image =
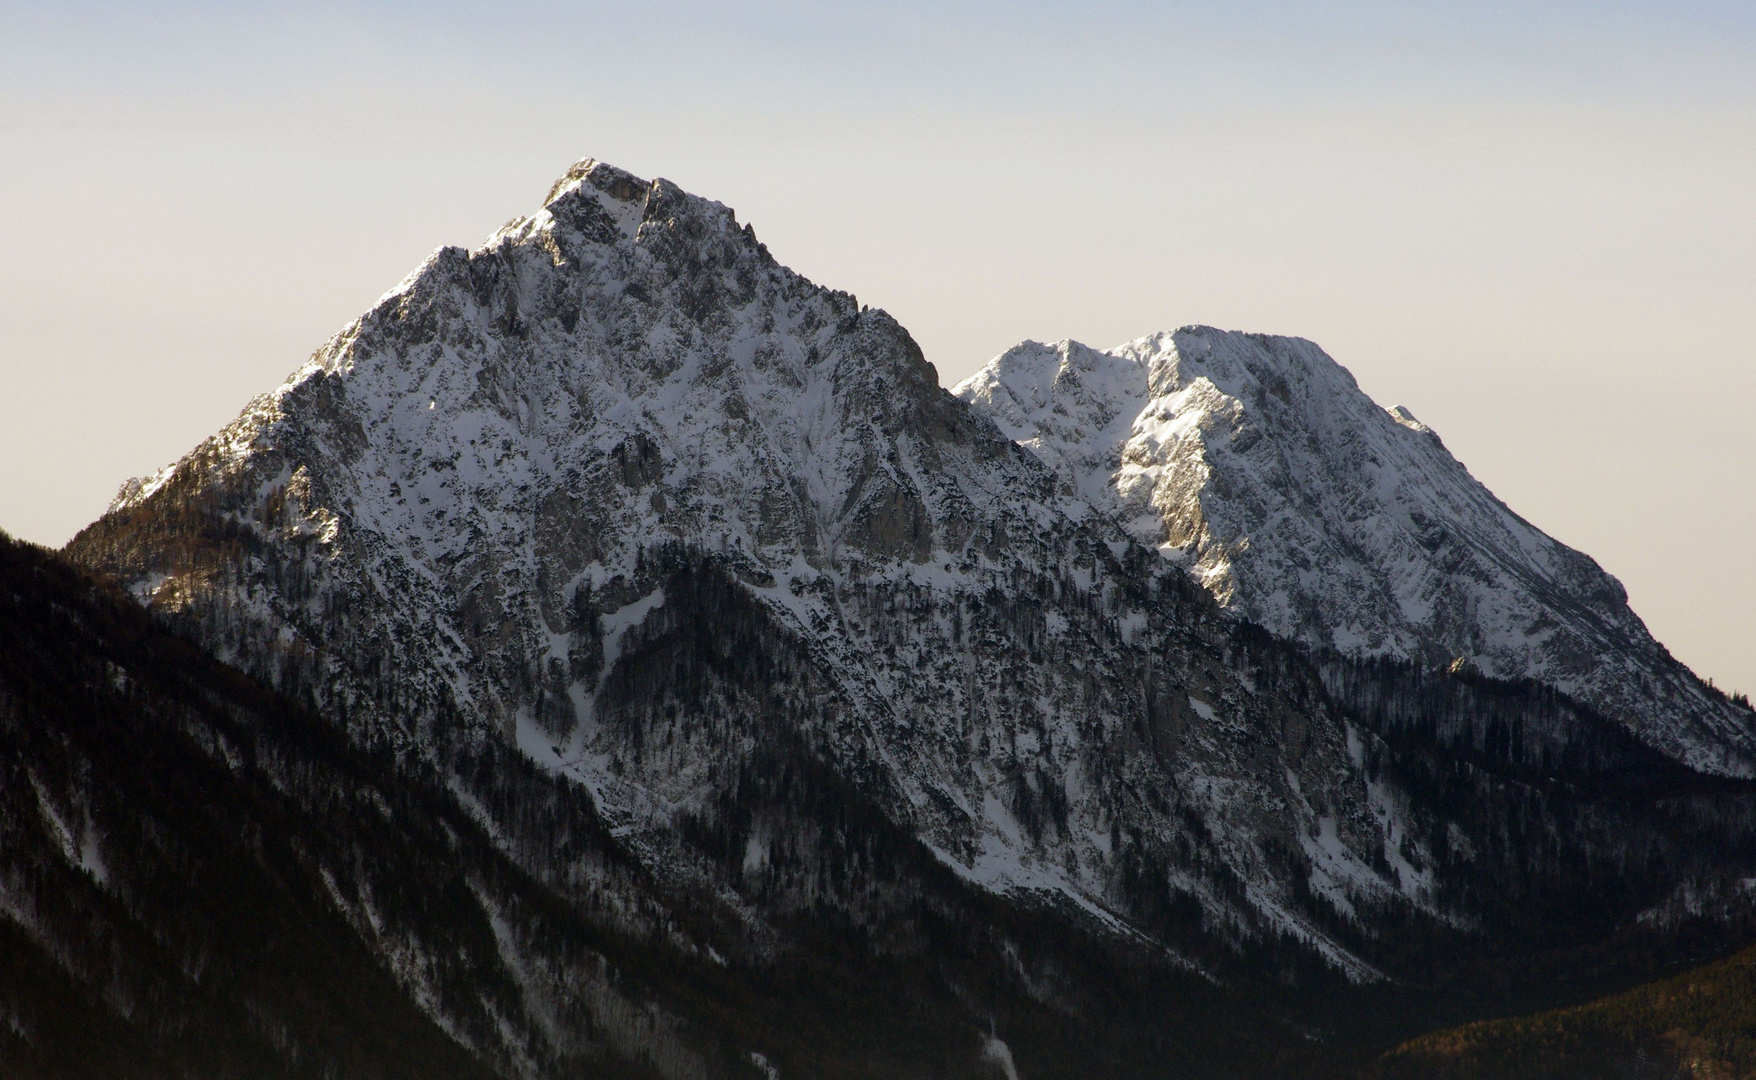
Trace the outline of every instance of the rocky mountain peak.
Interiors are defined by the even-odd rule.
[[[658,880],[738,893],[826,826],[786,800],[755,819],[744,795],[809,772],[866,807],[965,884],[1040,901],[1129,941],[1146,924],[1168,949],[1281,941],[1351,980],[1378,978],[1371,910],[1438,922],[1484,910],[1423,782],[1398,790],[1372,772],[1388,748],[1341,701],[1400,708],[1406,674],[1340,669],[1347,693],[1332,693],[1304,653],[1229,617],[1184,574],[1273,629],[1420,658],[1469,655],[1484,675],[1502,674],[1517,638],[1469,638],[1483,624],[1560,643],[1539,673],[1589,671],[1595,646],[1562,636],[1574,611],[1610,611],[1587,574],[1572,592],[1548,584],[1578,565],[1491,499],[1426,437],[1397,424],[1311,343],[1191,328],[1108,351],[1030,343],[996,362],[969,403],[941,389],[918,347],[893,319],[781,267],[723,205],[589,161],[569,171],[543,210],[511,222],[474,250],[443,249],[230,426],[128,496],[69,546],[224,657],[315,703],[356,737],[478,791],[491,746],[569,787]],[[1596,763],[1640,759],[1573,711],[1535,712],[1528,747]],[[1533,702],[1466,684],[1464,673],[1434,690],[1461,721],[1450,738],[1497,753],[1481,716],[1527,719]],[[830,885],[799,863],[773,912],[831,893],[857,909],[863,885]],[[542,821],[495,819],[532,863],[556,842]],[[1426,621],[1421,604],[1477,621]],[[1503,694],[1474,714],[1466,697]]]
[[[587,789],[606,818],[674,854],[677,815],[708,812],[727,773],[765,741],[745,730],[762,711],[719,714],[712,694],[646,713],[651,697],[629,689],[640,644],[743,607],[747,648],[810,692],[789,707],[789,739],[805,740],[959,872],[986,887],[1043,889],[1103,920],[1131,905],[1116,822],[1140,818],[1141,857],[1159,862],[1206,845],[1205,867],[1180,886],[1243,933],[1293,933],[1355,977],[1372,970],[1294,909],[1301,894],[1275,867],[1319,813],[1339,843],[1371,852],[1384,843],[1338,720],[1322,708],[1292,720],[1240,670],[1200,657],[1227,648],[1228,622],[1106,517],[1063,505],[1052,470],[943,388],[910,336],[888,316],[780,267],[722,205],[588,161],[568,171],[539,213],[510,222],[476,250],[444,249],[236,421],[82,534],[72,547],[232,659],[347,716],[363,736],[439,757],[459,740],[497,738]],[[1418,879],[1386,880],[1364,855],[1333,864],[1333,888],[1418,899]],[[1228,820],[1223,846],[1189,823],[1213,813]],[[698,692],[667,677],[639,684],[666,693]],[[1259,882],[1244,900],[1215,873]],[[1240,804],[1221,796],[1242,784],[1262,795]]]
[[[1756,764],[1756,737],[1747,714],[1706,689],[1649,636],[1618,582],[1588,557],[1548,537],[1496,499],[1407,408],[1381,409],[1360,389],[1351,374],[1310,341],[1192,327],[1142,338],[1104,353],[1072,341],[1051,347],[1028,341],[1007,352],[954,390],[1057,471],[1064,491],[1119,518],[1131,535],[1192,572],[1221,604],[1283,636],[1347,656],[1393,657],[1441,667],[1460,657],[1491,677],[1546,682],[1625,722],[1662,750],[1698,767],[1747,775]]]
[[[651,186],[649,182],[615,166],[588,157],[574,164],[553,183],[544,201],[544,208],[548,207],[564,196],[578,192],[583,185],[604,194],[621,203],[639,203],[644,200]]]
[[[1244,1055],[1292,1075],[1329,1029],[1272,1020],[1183,1059],[1258,998],[1273,1016],[1295,984],[1329,1017],[1347,1013],[1357,985],[1396,978],[1398,998],[1594,975],[1595,950],[1639,957],[1648,921],[1747,908],[1751,786],[1693,774],[1551,687],[1629,709],[1630,726],[1677,757],[1733,772],[1737,746],[1631,614],[1612,578],[1505,510],[1407,416],[1379,409],[1312,343],[1191,327],[1102,352],[1071,342],[1020,345],[952,395],[895,320],[781,267],[728,207],[587,159],[566,172],[542,206],[471,249],[443,248],[234,422],[155,477],[131,484],[66,554],[116,580],[190,639],[319,711],[339,772],[261,739],[266,770],[242,764],[223,697],[206,697],[214,723],[171,733],[236,781],[367,822],[370,846],[286,843],[310,888],[287,910],[334,910],[404,997],[497,1076],[572,1075],[613,1059],[638,1074],[686,1077],[820,1072],[983,1075],[981,1062],[946,1073],[947,1042],[1037,1072],[1138,1077]],[[405,780],[415,799],[334,797],[327,774]],[[38,748],[54,725],[0,714]],[[92,686],[122,692],[94,652]],[[935,1042],[906,1033],[931,1016]]]

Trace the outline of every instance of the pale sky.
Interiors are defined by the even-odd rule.
[[[160,468],[217,429],[441,244],[474,245],[506,219],[535,210],[550,181],[576,158],[591,155],[732,205],[785,264],[896,315],[951,384],[1018,340],[1074,338],[1101,347],[1188,323],[1301,335],[1322,344],[1383,405],[1405,404],[1514,510],[1616,573],[1658,638],[1721,687],[1756,691],[1756,3],[1740,3],[708,3],[617,4],[0,4],[0,529],[56,546],[101,512],[123,479]]]

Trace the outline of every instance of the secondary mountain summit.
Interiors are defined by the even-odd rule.
[[[1747,712],[1708,688],[1652,638],[1616,581],[1587,556],[1554,540],[1514,513],[1482,486],[1406,408],[1379,408],[1343,368],[1308,340],[1191,327],[1142,338],[1105,353],[1068,340],[1052,346],[1026,341],[953,389],[1056,470],[1064,493],[1118,517],[1132,536],[1189,569],[1220,603],[1282,636],[1346,655],[1397,657],[1430,666],[1463,663],[1500,679],[1530,679],[1551,685],[1619,720],[1652,745],[1698,769],[1747,776],[1756,770],[1756,735]]]

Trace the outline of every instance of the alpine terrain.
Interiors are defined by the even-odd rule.
[[[274,818],[292,869],[273,878],[407,1004],[409,1024],[488,1075],[547,1078],[589,1068],[666,1076],[1343,1076],[1434,1026],[1585,1000],[1751,940],[1756,856],[1753,715],[1703,687],[1646,634],[1613,579],[1502,508],[1411,418],[1377,410],[1334,363],[1306,343],[1188,330],[1108,353],[1022,345],[952,395],[895,320],[785,269],[727,207],[587,159],[478,249],[443,248],[233,423],[156,476],[131,483],[64,556],[150,609],[154,633],[174,633],[257,679],[249,738],[271,748],[282,716],[360,780],[332,781],[316,766],[245,768],[193,719],[175,721],[224,782],[296,806]],[[316,835],[340,806],[377,807],[389,833]],[[63,847],[65,861],[112,842],[95,811]],[[123,1019],[148,1015],[77,972],[67,978]],[[83,795],[42,796],[65,823]],[[92,896],[132,895],[97,875]]]
[[[1026,341],[953,389],[1056,470],[1063,494],[1120,518],[1129,535],[1189,569],[1220,603],[1284,637],[1349,656],[1395,657],[1433,667],[1461,662],[1500,679],[1532,679],[1554,687],[1622,722],[1649,744],[1698,769],[1746,777],[1756,771],[1756,730],[1747,711],[1706,686],[1657,643],[1627,605],[1623,587],[1592,561],[1527,524],[1484,488],[1406,408],[1382,409],[1364,394],[1347,371],[1307,340],[1188,327],[1100,352],[1070,340],[1051,346]]]

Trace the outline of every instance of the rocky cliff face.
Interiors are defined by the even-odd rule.
[[[588,160],[559,180],[541,212],[513,222],[475,250],[443,249],[233,424],[156,477],[131,485],[68,554],[116,578],[186,634],[323,711],[365,748],[442,782],[505,855],[576,911],[639,905],[597,888],[581,838],[601,831],[657,894],[708,911],[717,936],[671,938],[749,973],[797,963],[928,964],[956,955],[958,970],[902,981],[959,1003],[948,1017],[1057,1015],[1096,1034],[1116,1075],[1142,1074],[1117,1056],[1143,1030],[1202,1039],[1155,990],[1116,1012],[1115,986],[1248,985],[1365,986],[1389,976],[1445,980],[1460,955],[1531,958],[1565,925],[1576,961],[1689,881],[1722,882],[1755,869],[1729,806],[1746,796],[1646,753],[1587,710],[1549,707],[1533,688],[1454,679],[1429,686],[1417,670],[1313,664],[1305,651],[1229,615],[1154,547],[1164,540],[1077,487],[1094,479],[1045,461],[949,393],[896,322],[780,267],[726,207]],[[1071,1051],[1041,1039],[1040,1061]],[[1617,786],[1631,772],[1665,783]]]
[[[1437,435],[1402,408],[1378,408],[1343,368],[1308,341],[1191,327],[1099,352],[1075,342],[1021,344],[954,390],[1057,471],[1063,495],[1120,517],[1131,536],[1188,568],[1221,604],[1285,637],[1348,656],[1402,658],[1435,667],[1461,662],[1494,677],[1550,684],[1620,720],[1658,749],[1697,768],[1743,776],[1756,769],[1756,726],[1750,713],[1711,691],[1666,652],[1629,608],[1621,585],[1586,556],[1550,538],[1508,509],[1448,453]]]

